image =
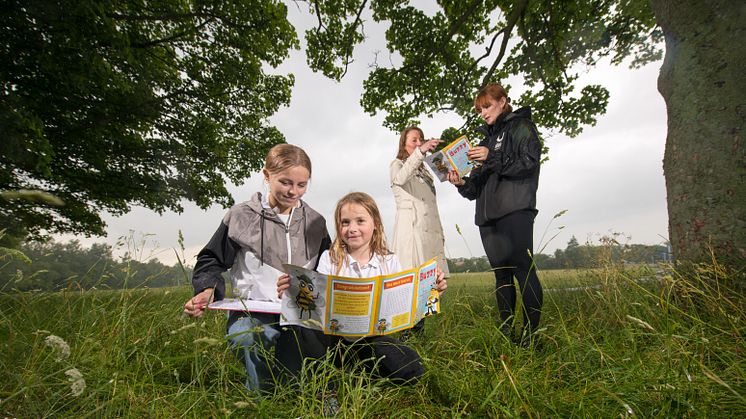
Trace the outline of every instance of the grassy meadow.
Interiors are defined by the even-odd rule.
[[[198,321],[182,317],[181,306],[191,293],[191,288],[67,291],[52,293],[15,293],[5,289],[0,296],[0,417],[313,417],[321,415],[322,404],[317,397],[332,379],[337,387],[340,409],[337,417],[420,417],[746,417],[746,310],[743,295],[732,289],[728,279],[715,264],[683,278],[674,271],[644,269],[601,268],[584,271],[548,271],[539,273],[546,291],[539,345],[528,348],[517,347],[498,334],[492,277],[487,273],[458,274],[449,280],[449,289],[443,299],[443,313],[428,322],[425,334],[409,340],[425,360],[428,371],[419,384],[401,388],[356,370],[337,370],[324,360],[310,363],[304,380],[261,397],[244,390],[244,370],[225,343],[225,314],[212,311]]]

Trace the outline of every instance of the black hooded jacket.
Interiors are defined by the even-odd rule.
[[[459,193],[468,199],[477,200],[476,205],[475,224],[482,226],[516,211],[528,210],[536,214],[536,194],[540,169],[541,151],[542,147],[535,124],[531,120],[530,108],[524,107],[513,112],[501,114],[492,126],[485,125],[479,129],[486,136],[479,145],[489,149],[487,158],[480,167],[473,170],[468,177],[464,178],[465,184],[458,187]]]

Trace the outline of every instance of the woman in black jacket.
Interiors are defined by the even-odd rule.
[[[457,187],[460,194],[470,200],[476,200],[475,222],[479,227],[483,245],[496,279],[496,297],[501,319],[500,329],[507,337],[513,337],[513,319],[516,303],[515,277],[522,294],[524,329],[521,337],[528,338],[538,328],[543,300],[543,294],[532,259],[533,251],[533,225],[536,214],[536,200],[542,147],[536,127],[530,118],[530,109],[526,107],[513,111],[504,88],[498,84],[490,84],[480,90],[475,99],[475,109],[487,123],[481,129],[485,136],[478,146],[472,149],[468,155],[470,159],[482,163],[462,180],[455,171],[449,172],[448,180]]]

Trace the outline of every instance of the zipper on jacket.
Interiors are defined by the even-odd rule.
[[[285,224],[285,234],[287,250],[288,260],[287,258],[287,263],[290,264],[292,263],[291,243],[289,229],[289,224],[291,223],[294,211],[295,208],[292,208],[290,214],[288,218],[287,223],[283,223]]]

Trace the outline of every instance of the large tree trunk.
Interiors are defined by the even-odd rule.
[[[737,268],[742,267],[746,258],[746,159],[743,128],[746,115],[746,2],[739,0],[702,1],[698,0],[673,1],[651,0],[652,6],[658,23],[665,33],[666,53],[658,81],[658,88],[667,105],[668,131],[663,165],[666,183],[669,220],[669,238],[677,261],[698,262],[711,260],[711,250],[720,261]]]

